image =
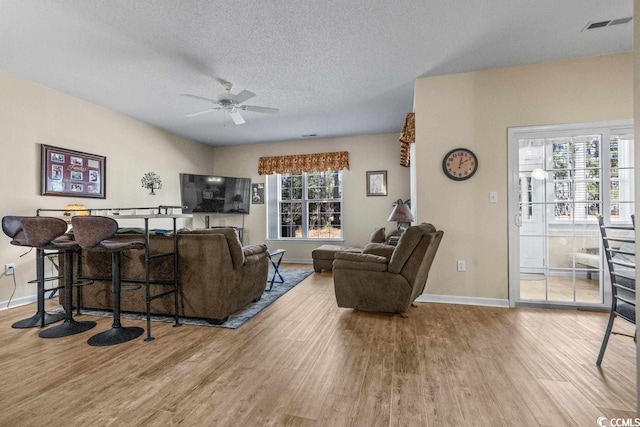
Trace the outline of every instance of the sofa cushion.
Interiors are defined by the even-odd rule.
[[[192,230],[181,232],[181,234],[221,234],[225,236],[228,245],[234,268],[237,268],[245,264],[244,252],[237,231],[231,227],[217,228],[199,230]]]
[[[384,243],[386,240],[385,228],[381,227],[374,230],[370,236],[369,241],[369,243]]]
[[[232,259],[234,268],[238,268],[243,265],[245,261],[243,249],[241,244],[239,238],[238,234],[234,228],[218,228],[210,230],[212,233],[216,233],[223,234],[226,238],[229,249]]]
[[[361,249],[346,246],[326,244],[312,250],[312,259],[320,259],[333,260],[335,253],[339,252],[348,251],[359,252]]]

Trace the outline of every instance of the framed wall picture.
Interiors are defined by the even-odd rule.
[[[367,196],[387,196],[387,171],[366,171],[367,187]]]
[[[264,204],[264,184],[262,183],[255,183],[253,184],[252,185],[252,194],[251,201],[252,199],[252,204]]]
[[[97,198],[106,198],[106,157],[43,144],[41,144],[41,194],[46,195]]]

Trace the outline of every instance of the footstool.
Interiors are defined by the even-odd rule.
[[[360,248],[337,245],[326,244],[312,250],[313,267],[315,272],[320,273],[323,269],[331,271],[335,253],[343,251],[357,252],[361,252]]]

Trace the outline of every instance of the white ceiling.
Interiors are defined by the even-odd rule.
[[[0,0],[0,70],[119,112],[182,136],[213,145],[226,145],[302,139],[303,135],[315,134],[319,138],[399,132],[407,112],[412,111],[414,80],[419,77],[631,51],[633,23],[583,31],[586,23],[633,16],[633,0],[224,0]],[[246,104],[280,108],[278,115],[241,112],[248,123],[237,126],[221,111],[188,118],[184,115],[207,108],[210,104],[180,96],[187,93],[213,99],[224,91],[219,79],[234,83],[233,94],[245,89],[258,94]]]

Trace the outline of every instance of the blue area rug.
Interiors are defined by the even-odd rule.
[[[278,278],[277,276],[271,291],[265,291],[259,301],[251,303],[244,308],[230,315],[228,319],[224,324],[218,325],[211,324],[204,319],[181,317],[180,322],[184,324],[202,326],[235,329],[239,328],[244,324],[302,281],[313,273],[313,270],[291,269],[279,269],[285,283],[277,283]],[[111,317],[112,311],[92,310],[87,309],[82,311],[83,314],[91,316]],[[124,319],[129,319],[146,320],[146,316],[143,314],[122,312],[120,316]],[[152,315],[151,321],[161,322],[174,323],[174,316]],[[274,271],[270,269],[268,276],[270,280]],[[266,288],[269,289],[269,281]]]

